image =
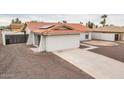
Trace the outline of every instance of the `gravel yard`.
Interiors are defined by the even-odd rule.
[[[73,65],[69,63],[61,58],[51,53],[34,53],[24,44],[12,44],[14,45],[2,46],[0,48],[0,78],[19,79],[90,79],[94,78],[92,77],[83,71],[82,71]]]
[[[91,51],[105,56],[118,60],[122,62],[124,62],[124,44],[119,44],[121,45],[116,46],[102,47],[90,50]]]

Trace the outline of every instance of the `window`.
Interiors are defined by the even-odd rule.
[[[87,33],[85,36],[85,39],[89,39],[89,35]]]

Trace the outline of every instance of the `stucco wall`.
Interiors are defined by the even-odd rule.
[[[80,41],[92,40],[91,39],[91,32],[86,33],[82,32],[81,34],[80,32]],[[89,38],[87,39],[84,37],[87,35],[89,35]]]
[[[65,49],[75,48],[79,47],[80,42],[79,44],[80,40],[80,35],[63,35],[59,36],[46,36],[46,51],[53,51]]]
[[[2,36],[2,31],[0,29],[0,45],[3,45]]]
[[[104,40],[113,41],[115,40],[115,33],[103,33],[93,32],[92,35],[92,39]]]
[[[124,40],[124,32],[123,35],[122,40]]]
[[[34,33],[30,33],[28,37],[27,43],[25,44],[29,45],[33,45]]]
[[[41,51],[45,51],[46,49],[46,41],[45,36],[41,35],[40,42],[38,50]]]

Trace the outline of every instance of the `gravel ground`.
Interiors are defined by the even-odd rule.
[[[17,44],[13,45],[3,46],[0,48],[0,78],[19,79],[93,79],[93,77],[92,77],[83,71],[82,71],[73,65],[69,63],[61,58],[51,53],[34,53],[24,44]]]
[[[81,49],[88,48],[88,46],[82,45],[81,44],[79,48]]]
[[[105,56],[118,60],[122,62],[124,62],[124,44],[121,44],[117,46],[106,47],[102,47],[90,50],[91,51]]]

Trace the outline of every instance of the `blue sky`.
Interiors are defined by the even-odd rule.
[[[89,21],[91,21],[98,25],[99,24],[101,19],[100,20],[101,14],[0,14],[0,25],[6,25],[10,24],[11,20],[18,17],[19,19],[23,21],[23,22],[32,20],[51,22],[59,22],[57,21],[67,20],[67,22],[74,23],[79,23],[80,21],[84,23],[84,24]],[[124,26],[124,14],[108,14],[107,22],[108,24],[112,24],[120,26]]]

